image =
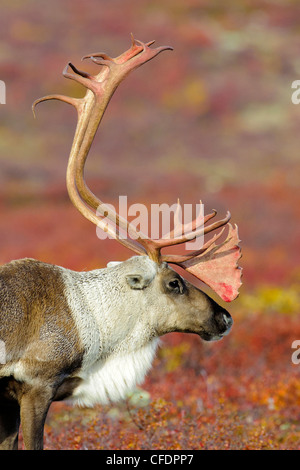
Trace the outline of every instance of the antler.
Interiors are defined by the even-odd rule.
[[[191,224],[181,225],[178,220],[169,236],[156,240],[151,239],[141,232],[137,232],[136,228],[96,197],[87,186],[84,179],[84,166],[95,135],[107,106],[116,89],[123,79],[133,70],[155,57],[161,52],[172,48],[168,46],[163,46],[156,48],[149,48],[155,42],[142,43],[131,36],[131,48],[116,58],[112,58],[103,52],[86,55],[83,59],[89,58],[96,64],[101,66],[100,72],[94,76],[78,69],[69,62],[63,72],[65,77],[76,81],[88,89],[84,98],[74,98],[61,95],[48,95],[33,102],[33,112],[38,103],[48,100],[55,99],[63,101],[74,106],[78,114],[78,122],[70,154],[67,171],[67,187],[70,198],[77,209],[88,219],[121,243],[139,255],[147,255],[158,264],[164,261],[177,264],[201,279],[201,269],[195,267],[207,260],[207,256],[228,257],[227,251],[215,249],[215,242],[221,235],[223,231],[216,235],[199,250],[185,255],[161,255],[161,250],[166,247],[185,243],[228,224],[231,217],[229,211],[225,218],[204,227],[204,224],[216,215],[216,211],[204,217],[196,218]],[[230,229],[231,251],[233,242],[239,253],[237,232]],[[227,299],[232,300],[237,294],[237,288],[234,288],[231,296],[227,294]],[[116,226],[108,225],[107,220],[114,222]],[[221,247],[228,246],[228,238]],[[74,73],[68,72],[70,67]],[[235,264],[237,259],[235,255]],[[237,269],[236,265],[233,269]]]

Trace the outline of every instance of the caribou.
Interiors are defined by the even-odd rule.
[[[103,53],[94,53],[84,57],[99,65],[100,72],[93,76],[68,63],[62,74],[67,78],[76,81],[87,89],[84,98],[75,98],[62,95],[49,95],[35,101],[33,108],[41,101],[56,99],[72,105],[77,110],[78,121],[67,167],[66,185],[71,201],[83,216],[135,254],[123,262],[110,262],[106,268],[83,272],[78,272],[32,259],[13,260],[0,268],[0,343],[5,353],[5,360],[0,361],[0,449],[18,449],[19,428],[21,424],[25,449],[43,449],[44,425],[49,408],[53,401],[68,399],[81,406],[92,406],[98,403],[107,404],[121,400],[138,384],[142,383],[150,368],[161,336],[171,332],[195,333],[205,341],[219,340],[229,333],[233,322],[228,311],[173,269],[172,264],[188,272],[214,290],[224,301],[229,302],[236,298],[241,284],[241,270],[237,264],[241,254],[237,227],[230,224],[230,212],[221,220],[211,222],[217,211],[196,218],[190,223],[182,225],[178,219],[169,235],[155,240],[137,231],[136,227],[119,215],[91,192],[84,179],[85,162],[104,112],[116,88],[129,73],[171,47],[150,48],[154,41],[143,43],[131,37],[131,48],[114,59]],[[182,244],[220,229],[196,251],[174,254],[162,253],[164,248]],[[216,243],[227,226],[228,234],[224,241]],[[116,228],[106,221],[117,221]]]

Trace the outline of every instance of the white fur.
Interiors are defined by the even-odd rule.
[[[116,266],[119,264],[123,263],[119,261],[111,261],[107,263],[107,266],[108,268]]]
[[[150,312],[145,310],[143,303],[144,295],[139,291],[132,290],[127,284],[125,275],[128,269],[123,262],[107,269],[78,273],[61,268],[65,286],[65,293],[68,303],[73,315],[80,340],[84,348],[84,355],[81,370],[75,374],[84,380],[73,393],[74,400],[77,405],[92,406],[97,403],[103,404],[124,399],[129,392],[133,390],[137,384],[142,382],[152,363],[159,339],[153,337],[153,332],[148,324]],[[142,271],[145,277],[154,278],[157,271],[155,263],[143,256],[139,263],[134,263],[134,273]]]
[[[102,404],[106,404],[124,399],[130,392],[134,390],[135,386],[143,382],[144,378],[151,366],[159,340],[156,338],[139,350],[126,354],[112,356],[105,360],[97,362],[88,369],[78,375],[85,381],[77,387],[73,393],[72,400],[75,405],[91,407],[98,403]]]

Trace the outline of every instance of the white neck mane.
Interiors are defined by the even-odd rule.
[[[85,371],[81,372],[80,377],[84,380],[74,391],[72,398],[76,405],[92,407],[96,404],[106,404],[124,399],[128,394],[134,390],[135,386],[143,382],[145,376],[150,368],[155,355],[159,340],[156,338],[138,350],[127,354],[118,354],[110,356],[105,360],[99,361]]]
[[[149,323],[150,312],[137,299],[141,297],[139,292],[129,289],[118,280],[125,276],[117,276],[112,268],[88,272],[77,273],[67,270],[63,270],[64,281],[66,288],[66,296],[71,309],[74,313],[74,318],[84,350],[83,362],[81,370],[77,375],[84,381],[74,390],[72,397],[77,405],[92,406],[97,403],[106,404],[124,399],[129,392],[134,390],[135,386],[143,381],[152,364],[159,340],[154,336]],[[118,269],[123,269],[121,265]]]

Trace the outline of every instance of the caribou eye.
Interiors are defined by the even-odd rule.
[[[169,287],[171,287],[173,289],[181,287],[179,285],[179,284],[178,280],[174,280],[169,282]]]
[[[177,293],[181,293],[181,295],[184,291],[184,287],[182,283],[177,279],[174,279],[168,283],[168,287],[170,291]]]

